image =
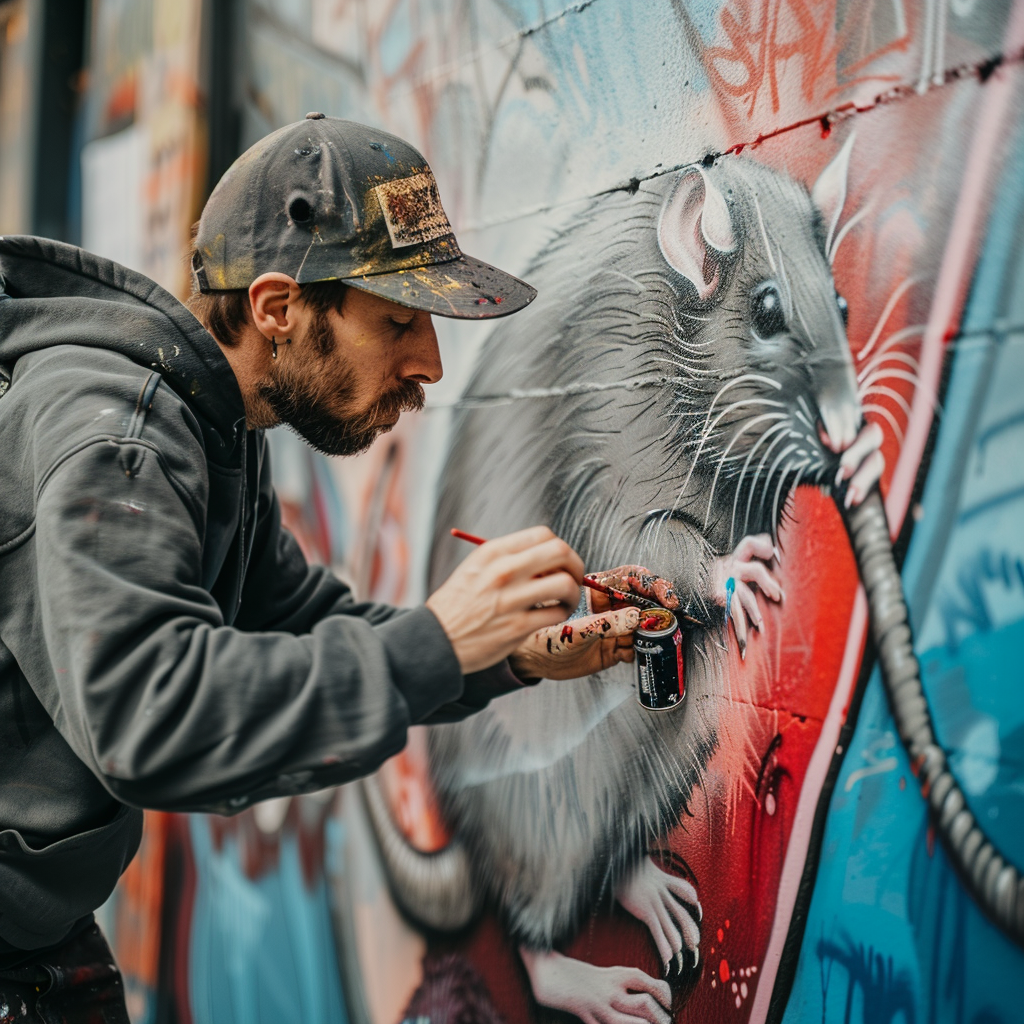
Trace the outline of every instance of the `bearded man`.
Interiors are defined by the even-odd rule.
[[[0,1003],[16,1020],[127,1022],[119,974],[93,916],[140,845],[143,808],[232,814],[270,797],[309,792],[369,773],[403,747],[410,725],[456,719],[537,678],[575,678],[630,657],[636,608],[608,612],[578,645],[546,645],[545,634],[578,606],[583,567],[577,554],[543,526],[484,543],[420,608],[400,609],[360,601],[329,570],[309,567],[281,521],[263,431],[285,423],[327,455],[354,455],[424,401],[423,385],[438,381],[442,371],[431,315],[476,319],[513,313],[534,298],[530,286],[460,252],[424,157],[400,138],[316,113],[258,142],[229,168],[204,209],[194,242],[191,311],[142,275],[62,243],[23,237],[0,238],[0,574]]]

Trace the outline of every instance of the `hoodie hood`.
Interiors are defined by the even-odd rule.
[[[64,344],[103,348],[121,353],[140,365],[158,372],[201,418],[210,456],[220,461],[232,459],[246,430],[244,404],[234,373],[215,340],[179,300],[144,275],[71,245],[33,236],[0,236],[0,363],[9,365],[25,354]]]

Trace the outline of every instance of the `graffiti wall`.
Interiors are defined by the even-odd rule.
[[[295,1019],[365,1022],[901,1021],[1019,1021],[1015,980],[1024,973],[1024,669],[1024,460],[1024,4],[1007,0],[592,0],[557,6],[533,0],[249,0],[240,37],[243,145],[313,109],[375,124],[409,139],[427,154],[463,249],[523,276],[540,290],[533,306],[495,327],[438,322],[446,377],[430,389],[427,407],[358,460],[328,464],[275,435],[275,456],[289,518],[311,556],[340,565],[367,597],[416,603],[464,556],[450,526],[489,536],[543,521],[571,541],[592,571],[632,564],[671,580],[682,609],[685,699],[665,713],[639,707],[633,665],[570,684],[541,681],[462,723],[414,733],[407,749],[364,786],[261,806],[228,822],[196,817],[170,846],[181,888],[163,928],[195,1021]]]

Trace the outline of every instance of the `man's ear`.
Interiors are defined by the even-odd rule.
[[[296,305],[300,295],[300,287],[294,279],[283,273],[271,272],[262,275],[252,282],[248,290],[254,325],[259,332],[267,338],[282,339],[290,337],[298,325]]]

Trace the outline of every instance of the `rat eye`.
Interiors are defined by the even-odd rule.
[[[848,323],[849,311],[847,300],[841,295],[837,293],[836,296],[836,302],[845,328]]]
[[[760,339],[767,340],[780,333],[786,328],[786,322],[780,293],[775,283],[764,283],[754,292],[751,302],[751,317],[754,330]]]

